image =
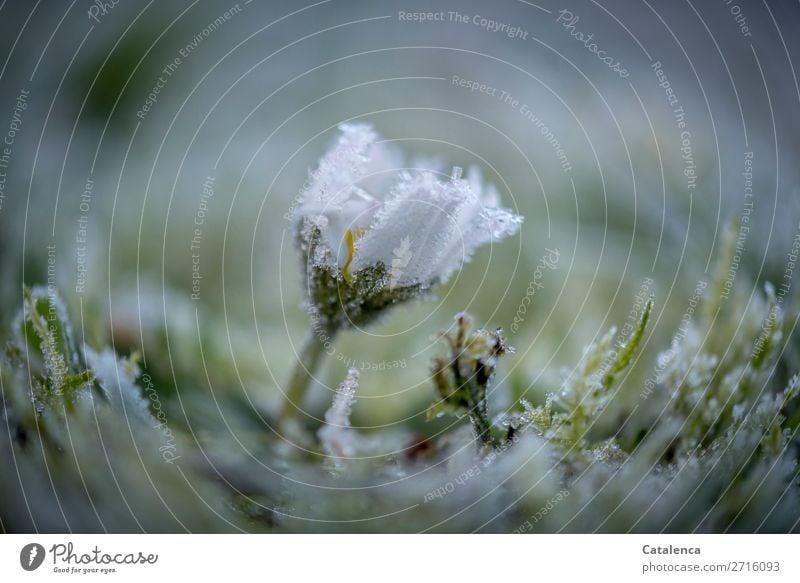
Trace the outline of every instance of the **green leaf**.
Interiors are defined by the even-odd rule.
[[[610,386],[614,379],[614,376],[625,369],[630,363],[640,343],[649,320],[653,305],[653,297],[648,299],[637,327],[629,340],[618,353],[608,372],[603,379],[603,383],[605,387]]]
[[[768,303],[767,315],[764,319],[762,326],[762,330],[755,342],[755,346],[751,358],[751,366],[755,369],[760,369],[773,353],[773,350],[780,336],[780,327],[781,319],[775,295],[774,289],[769,283],[765,287]]]

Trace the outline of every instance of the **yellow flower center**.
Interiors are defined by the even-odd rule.
[[[348,257],[342,269],[343,276],[346,282],[350,282],[352,278],[352,274],[350,273],[349,268],[353,260],[355,251],[355,244],[358,238],[359,238],[364,234],[365,230],[364,228],[356,228],[352,229],[348,229],[345,234],[345,241],[348,251]]]

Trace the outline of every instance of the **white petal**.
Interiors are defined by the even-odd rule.
[[[312,175],[298,211],[300,216],[309,218],[322,232],[324,245],[318,263],[345,265],[351,257],[346,241],[349,234],[365,232],[356,242],[356,250],[348,271],[352,273],[381,262],[389,272],[391,285],[429,284],[438,279],[444,281],[469,260],[477,247],[514,234],[523,218],[500,206],[500,198],[493,186],[484,184],[478,167],[470,167],[466,179],[461,179],[461,169],[455,167],[449,180],[440,180],[441,166],[436,160],[419,159],[414,163],[431,170],[405,169],[399,152],[383,143],[377,143],[378,136],[368,124],[342,124],[338,141],[320,161],[320,166]]]
[[[402,157],[396,150],[376,141],[378,137],[369,124],[341,124],[339,139],[320,160],[319,167],[310,174],[297,213],[298,217],[308,217],[321,231],[324,242],[341,267],[349,257],[344,235],[350,230],[356,231],[367,228],[372,222],[375,212],[380,206],[382,197],[387,193],[398,169],[403,167]]]
[[[471,180],[459,179],[455,168],[452,180],[443,183],[427,172],[413,174],[407,173],[393,191],[389,199],[376,216],[376,221],[359,243],[354,264],[355,271],[381,261],[390,271],[390,285],[428,284],[435,279],[444,281],[469,260],[475,249],[486,242],[495,241],[514,233],[523,219],[505,209],[495,207],[498,198],[495,192],[475,192],[472,185],[481,185],[475,179],[475,173],[471,171]]]
[[[335,145],[321,158],[317,169],[310,173],[306,190],[302,194],[302,204],[300,208],[300,214],[308,216],[314,212],[323,213],[332,207],[336,207],[351,196],[351,189],[363,174],[368,160],[368,152],[378,136],[368,124],[342,124],[339,128],[341,133]]]
[[[468,262],[477,248],[487,243],[498,241],[515,233],[523,221],[522,217],[500,206],[500,196],[492,185],[484,186],[480,170],[475,167],[470,167],[468,174],[469,187],[475,195],[475,202],[463,209],[459,221],[458,237],[451,241],[450,245],[442,256],[442,261],[438,267],[441,280],[446,280],[464,264]]]
[[[462,208],[473,203],[474,199],[465,182],[440,182],[429,172],[424,173],[407,174],[395,188],[382,209],[377,213],[375,222],[358,244],[354,266],[356,270],[380,262],[392,269],[392,263],[398,268],[392,270],[393,283],[404,285],[416,283],[426,283],[438,276],[436,269],[441,260],[441,256],[459,230],[458,221]]]

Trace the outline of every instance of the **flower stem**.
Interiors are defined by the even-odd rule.
[[[485,415],[485,414],[476,410],[469,414],[469,419],[478,438],[482,444],[497,447],[497,443],[491,431],[491,425]]]
[[[288,384],[285,394],[283,406],[279,418],[280,423],[283,427],[286,422],[297,417],[302,411],[302,404],[312,377],[318,366],[325,351],[325,345],[333,340],[336,330],[331,327],[326,327],[319,333],[315,330],[310,330],[299,353],[298,358]]]

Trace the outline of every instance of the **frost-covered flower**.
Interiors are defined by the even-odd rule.
[[[339,331],[369,323],[392,306],[418,296],[437,283],[444,282],[468,260],[479,246],[502,239],[516,232],[523,218],[500,206],[499,196],[493,187],[484,185],[479,171],[471,168],[465,180],[460,167],[454,167],[448,178],[442,181],[441,166],[433,161],[406,163],[398,151],[380,139],[368,124],[342,124],[338,138],[305,182],[295,216],[305,270],[306,304],[312,320],[312,327],[287,386],[281,418],[281,433],[289,435],[313,372],[319,363],[324,349]]]
[[[341,124],[339,139],[320,161],[319,168],[311,174],[296,214],[298,220],[313,303],[320,304],[326,294],[320,294],[320,275],[330,278],[322,287],[336,286],[337,303],[364,300],[364,294],[380,301],[371,308],[380,308],[384,302],[396,303],[451,277],[481,245],[502,239],[516,232],[523,218],[500,206],[499,196],[494,187],[484,184],[478,168],[471,168],[465,180],[460,167],[454,167],[447,178],[435,162],[418,163],[416,168],[408,168],[399,152],[378,138],[371,126],[364,124]]]

